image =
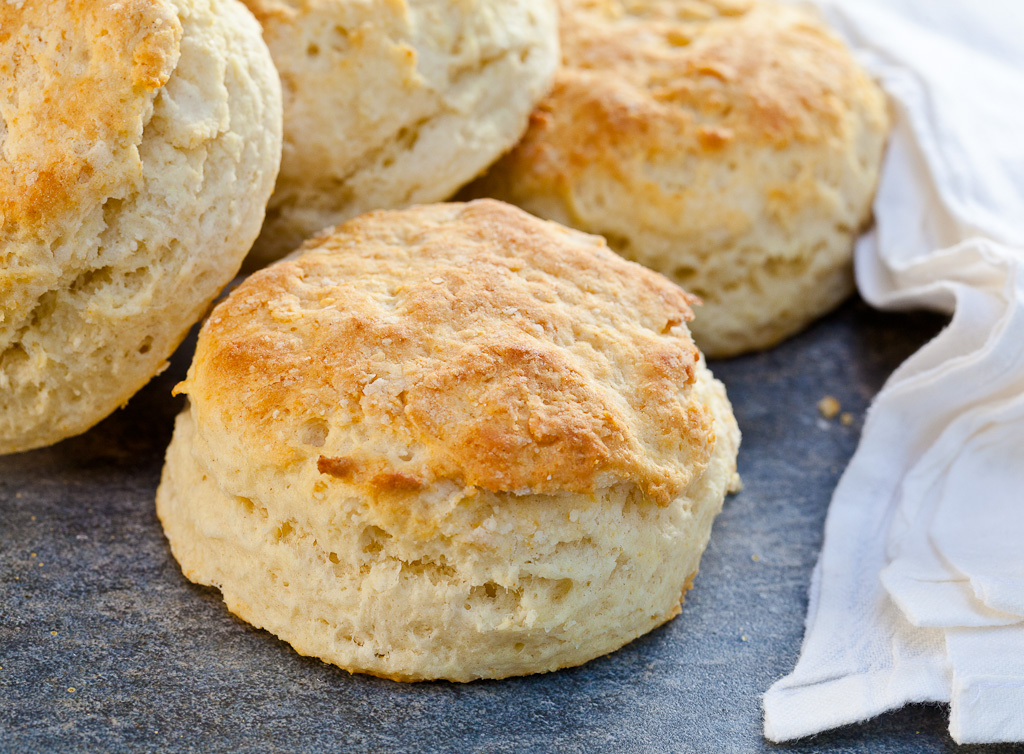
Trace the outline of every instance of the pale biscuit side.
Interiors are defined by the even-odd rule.
[[[529,112],[550,87],[557,60],[556,6],[552,0],[422,0],[300,3],[289,0],[245,0],[260,20],[284,85],[285,139],[282,170],[263,231],[248,265],[258,266],[288,254],[314,233],[370,210],[444,200],[514,145],[526,128]]]
[[[725,492],[736,484],[735,459],[740,436],[721,386],[701,364],[694,390],[714,415],[715,448],[706,471],[664,508],[653,504],[627,482],[590,494],[519,495],[480,492],[471,495],[449,483],[422,492],[446,512],[432,522],[435,534],[429,538],[396,527],[358,495],[329,503],[310,498],[303,513],[278,507],[271,487],[265,499],[231,496],[222,489],[194,443],[194,420],[188,410],[179,416],[157,499],[157,510],[175,556],[189,580],[219,588],[231,612],[289,642],[301,654],[315,656],[346,669],[405,681],[438,678],[461,681],[545,672],[580,664],[617,648],[677,615],[684,592],[690,587]],[[330,508],[329,517],[316,513],[322,505]]]

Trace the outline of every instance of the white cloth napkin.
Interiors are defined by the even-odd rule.
[[[1024,741],[1024,3],[1019,0],[819,0],[818,6],[887,90],[894,107],[895,124],[874,209],[877,226],[856,249],[857,280],[862,296],[875,306],[894,309],[929,308],[953,313],[952,323],[894,373],[869,410],[860,445],[835,492],[827,518],[823,550],[812,578],[804,644],[795,671],[773,685],[764,698],[765,736],[772,741],[789,740],[868,718],[911,702],[950,702],[950,733],[958,743]]]

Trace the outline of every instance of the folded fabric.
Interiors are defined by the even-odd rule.
[[[887,89],[894,107],[895,124],[875,205],[876,226],[856,250],[858,288],[869,303],[887,309],[929,308],[953,314],[949,326],[894,373],[870,409],[859,446],[834,495],[828,515],[823,550],[812,578],[805,639],[796,669],[769,689],[764,699],[765,736],[774,742],[796,738],[871,717],[911,702],[950,702],[950,734],[960,743],[1024,741],[1024,55],[1024,5],[998,1],[822,0],[821,9]]]

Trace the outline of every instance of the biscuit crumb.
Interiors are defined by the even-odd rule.
[[[322,229],[375,209],[442,201],[482,172],[517,143],[536,104],[550,90],[559,56],[557,40],[558,3],[547,0],[443,2],[439,3],[311,2],[245,0],[264,27],[265,37],[286,88],[284,121],[288,123],[289,141],[263,233],[246,268],[250,272],[290,253],[301,241]],[[324,32],[333,37],[332,28],[355,30],[362,37],[387,42],[322,44]],[[377,79],[403,83],[394,97],[369,92],[368,83]],[[438,20],[408,28],[406,14],[419,7]],[[425,69],[421,58],[460,61]],[[340,99],[322,96],[326,90],[345,94]],[[422,134],[450,134],[449,138],[433,139]],[[305,198],[317,186],[315,203]],[[440,286],[446,281],[435,277],[431,282]]]
[[[3,202],[0,319],[4,319],[4,348],[27,348],[33,358],[4,373],[4,426],[0,433],[0,452],[7,454],[42,447],[87,430],[124,403],[166,365],[174,345],[234,275],[258,233],[281,156],[279,77],[251,14],[237,3],[108,2],[89,5],[20,1],[0,4],[0,77],[4,111],[0,131],[0,194]],[[149,306],[135,306],[152,285],[166,294]],[[94,388],[82,390],[83,375],[95,375]],[[97,212],[103,216],[107,233],[96,233]],[[207,128],[207,113],[215,113],[216,128]],[[70,101],[58,104],[62,92],[73,93]],[[47,317],[35,316],[43,300]],[[8,335],[12,323],[25,324]]]
[[[687,290],[708,292],[703,310],[689,328],[709,359],[769,347],[835,306],[851,288],[847,269],[856,229],[868,215],[887,130],[884,96],[841,45],[821,44],[827,34],[806,10],[760,3],[564,0],[561,5],[562,65],[555,88],[541,104],[520,144],[462,195],[499,198],[531,208],[550,219],[570,218],[576,228],[596,233],[614,226],[608,247],[674,279]],[[690,228],[732,224],[731,214],[749,190],[772,198],[763,208],[749,213],[727,242],[709,244]],[[841,197],[843,221],[826,228],[828,242],[819,248],[816,231],[798,229],[803,209],[834,195]],[[706,207],[675,188],[697,158],[714,176],[717,201]],[[658,171],[647,171],[645,161],[625,159],[620,142],[643,154],[659,154]],[[747,260],[765,260],[756,285],[746,277]],[[791,169],[811,176],[797,188],[783,177]],[[611,124],[616,138],[586,138]],[[682,131],[668,124],[692,119],[698,122]],[[837,131],[830,125],[835,117],[849,126]],[[815,274],[799,274],[813,260]],[[785,252],[773,239],[784,233]],[[781,256],[797,264],[773,264]]]
[[[854,419],[853,415],[849,412],[843,412],[840,416],[840,421],[843,426],[852,426]]]
[[[633,615],[664,621],[675,616],[734,469],[739,436],[723,387],[707,370],[683,327],[669,341],[660,335],[666,321],[687,320],[690,300],[668,281],[601,251],[600,241],[548,224],[494,201],[374,213],[340,226],[319,251],[313,247],[273,268],[286,274],[252,276],[220,305],[222,328],[200,332],[189,387],[191,409],[179,416],[156,501],[161,521],[187,578],[218,585],[255,625],[268,625],[299,650],[350,670],[410,681],[518,675],[578,664],[618,646],[649,627]],[[241,454],[270,442],[276,450],[244,500],[220,486],[248,463]],[[292,385],[277,381],[268,393],[268,371],[250,377],[250,360],[261,364],[264,344],[274,345],[275,375],[300,373]],[[343,305],[321,304],[324,271],[352,292]],[[338,517],[312,501],[326,491],[360,501]],[[581,357],[561,322],[601,336]],[[440,299],[426,284],[437,272],[452,276],[458,290]],[[297,301],[304,318],[285,324],[272,318],[273,309]],[[205,417],[214,417],[224,456],[201,440]],[[664,564],[665,588],[644,589],[648,563]],[[353,533],[329,543],[319,532],[337,525]],[[256,536],[261,550],[239,559],[233,553]],[[399,629],[384,637],[380,622],[384,615]],[[216,509],[217,533],[200,524]],[[320,362],[331,364],[331,381],[317,374]],[[275,427],[264,420],[277,407],[283,417]],[[376,418],[386,410],[393,422],[386,432]],[[386,357],[378,347],[389,333],[393,343]],[[320,352],[327,331],[342,333]],[[587,291],[587,299],[563,294],[574,287]],[[480,619],[488,620],[488,637],[480,638]],[[503,567],[491,570],[489,551]]]
[[[841,412],[841,403],[831,395],[827,395],[817,402],[817,407],[822,417],[828,420],[835,418]]]
[[[68,687],[67,690],[68,693],[75,693],[76,690],[75,687]]]

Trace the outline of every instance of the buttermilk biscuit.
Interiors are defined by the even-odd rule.
[[[771,345],[798,330],[845,298],[853,290],[851,255],[854,238],[868,220],[888,125],[884,97],[842,44],[810,12],[799,7],[728,0],[562,0],[562,66],[551,94],[539,104],[523,142],[465,194],[508,200],[538,215],[605,236],[615,251],[667,275],[704,301],[691,327],[696,343],[710,356],[725,356]]]
[[[555,0],[244,0],[260,21],[283,83],[286,139],[280,177],[268,210],[266,225],[246,265],[256,267],[284,256],[316,232],[367,211],[445,200],[514,145],[526,128],[530,111],[548,90],[558,61]]]
[[[256,21],[236,0],[131,0],[127,2],[68,0],[0,1],[0,454],[46,445],[86,430],[120,405],[152,377],[237,268],[257,234],[280,159],[281,104],[278,79]]]
[[[284,638],[298,650],[348,669],[400,680],[500,678],[573,666],[619,647],[677,614],[727,489],[736,484],[735,461],[740,436],[723,387],[707,370],[687,331],[689,296],[660,276],[615,256],[600,239],[539,220],[496,201],[367,214],[309,242],[301,253],[252,276],[218,307],[204,326],[186,383],[191,407],[179,416],[157,497],[157,511],[184,574],[197,583],[218,586],[231,612]]]

